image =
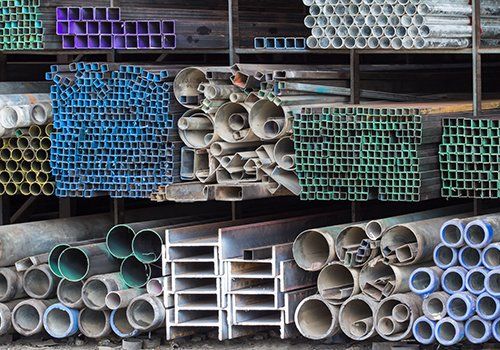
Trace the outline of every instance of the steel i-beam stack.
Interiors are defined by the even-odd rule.
[[[175,20],[122,21],[120,8],[79,7],[62,7],[56,9],[56,34],[62,37],[62,49],[176,49]]]
[[[500,198],[500,120],[496,118],[481,118],[477,119],[461,118],[444,119],[443,140],[439,151],[442,183],[442,196],[448,198],[452,197],[469,198],[491,198],[496,199]]]
[[[438,197],[440,193],[440,184],[438,164],[438,144],[441,130],[440,126],[441,116],[426,118],[418,108],[392,107],[368,106],[347,106],[316,108],[305,108],[302,114],[294,120],[294,136],[298,174],[302,190],[302,198],[308,200],[347,200],[364,201],[374,198],[385,201],[417,201]]]
[[[44,31],[39,10],[40,4],[40,0],[24,0],[20,1],[2,0],[0,3],[0,51],[5,50],[34,50],[43,49],[44,45]]]
[[[113,197],[147,198],[159,185],[167,185],[177,181],[179,176],[179,164],[181,143],[176,128],[178,116],[183,110],[172,96],[172,80],[178,70],[165,67],[154,67],[100,64],[96,63],[78,63],[67,66],[53,66],[47,78],[54,81],[51,91],[54,113],[54,126],[56,131],[52,136],[51,164],[56,182],[56,195],[63,197],[70,196],[91,197],[99,194],[108,193]]]

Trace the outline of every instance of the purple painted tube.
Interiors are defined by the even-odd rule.
[[[63,49],[75,49],[75,36],[71,35],[64,35],[62,38],[62,45]]]
[[[113,43],[112,36],[110,35],[101,35],[100,38],[100,45],[99,43],[100,48],[105,49],[109,49],[113,48]]]
[[[71,7],[67,9],[68,13],[68,20],[71,21],[77,21],[81,20],[81,16],[80,9],[76,7]]]
[[[161,34],[161,22],[159,21],[149,21],[148,24],[148,34],[153,35],[157,34]]]
[[[137,21],[126,21],[125,23],[124,21],[125,34],[136,34],[138,33],[137,28]]]
[[[95,49],[100,48],[100,36],[98,35],[89,35],[88,38],[88,48],[92,48]]]
[[[92,34],[99,34],[99,22],[90,21],[85,23],[87,23],[87,34],[91,35]]]
[[[166,20],[162,21],[162,26],[161,33],[164,34],[175,34],[175,21],[173,20]]]
[[[69,34],[69,26],[70,22],[68,21],[57,21],[56,24],[56,34],[59,35],[65,35]]]
[[[89,7],[85,7],[80,9],[80,16],[81,20],[87,21],[91,21],[95,20],[94,12],[94,8]]]
[[[148,49],[151,47],[150,43],[150,39],[149,35],[138,35],[137,46],[140,49]]]
[[[130,35],[125,35],[125,48],[128,49],[137,49],[138,45],[138,39],[137,35],[132,35],[128,34]]]
[[[153,49],[161,49],[162,47],[162,36],[160,35],[150,35],[150,47]]]
[[[68,19],[68,8],[61,7],[57,7],[59,8],[56,8],[56,21],[67,21]]]
[[[107,8],[107,12],[106,19],[109,21],[120,21],[121,17],[121,15],[120,8]]]
[[[112,34],[112,23],[110,22],[100,21],[102,22],[98,22],[99,26],[99,34]]]
[[[107,8],[102,8],[98,7],[94,9],[94,19],[97,21],[106,21],[107,19]]]
[[[112,22],[112,34],[117,35],[121,35],[125,34],[124,22]]]
[[[168,35],[163,35],[163,48],[166,49],[175,49],[176,45],[176,35],[174,34],[166,34]]]
[[[88,48],[89,44],[87,35],[76,35],[75,38],[75,48],[78,49]]]
[[[138,21],[137,24],[137,34],[141,35],[144,34],[148,34],[148,22],[144,21]]]
[[[79,21],[75,21],[73,22],[69,22],[69,32],[70,34],[79,35],[83,35],[87,34],[87,22]]]
[[[126,48],[125,41],[125,35],[113,35],[113,48],[118,49],[124,49]]]

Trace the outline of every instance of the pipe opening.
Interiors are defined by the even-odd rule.
[[[433,336],[433,329],[429,323],[424,321],[422,321],[418,323],[416,327],[417,332],[420,337],[425,340],[431,340]]]
[[[430,297],[427,305],[427,309],[431,315],[435,316],[436,318],[440,316],[444,313],[445,307],[444,303],[438,298],[436,298]]]
[[[137,287],[141,287],[145,285],[151,276],[151,271],[150,266],[140,262],[137,258],[133,257],[129,257],[123,261],[121,267],[120,271],[124,281],[128,286],[132,288]]]
[[[305,270],[310,271],[318,271],[327,264],[330,256],[330,248],[328,240],[320,232],[313,230],[309,230],[302,233],[296,240],[293,245],[293,255],[298,265]]]
[[[378,331],[385,336],[387,340],[392,340],[397,338],[403,333],[408,332],[409,327],[412,322],[406,321],[402,323],[401,322],[397,322],[392,318],[392,314],[395,307],[402,303],[396,299],[385,299],[380,305],[377,314],[377,331]]]
[[[490,317],[496,314],[498,308],[496,299],[490,295],[484,294],[477,302],[477,307],[479,311],[483,317]]]
[[[120,294],[115,292],[109,292],[105,298],[105,302],[107,307],[113,310],[118,309],[122,302],[122,300]]]
[[[478,250],[474,248],[468,247],[464,247],[461,251],[460,257],[461,255],[462,264],[467,268],[472,268],[480,265],[481,261],[481,252]]]
[[[4,299],[6,298],[10,288],[10,284],[7,277],[2,271],[0,274],[0,299]]]
[[[108,293],[108,289],[105,283],[99,280],[90,280],[85,283],[83,290],[82,296],[85,301],[85,304],[89,307],[96,309],[100,309],[105,307],[105,299]]]
[[[41,320],[40,318],[41,316],[38,311],[34,306],[27,304],[23,304],[16,309],[14,313],[13,318],[17,326],[23,331],[27,333],[34,331],[40,324]]]
[[[455,245],[459,244],[462,239],[462,233],[460,229],[456,224],[450,223],[442,228],[442,238],[447,244],[451,245]]]
[[[384,335],[388,336],[393,334],[396,330],[396,325],[394,321],[391,317],[384,317],[379,320],[378,325],[378,331]]]
[[[448,267],[452,265],[454,263],[455,255],[453,248],[443,245],[441,245],[436,248],[435,256],[436,262],[440,267]]]
[[[382,235],[382,231],[383,229],[380,223],[376,221],[372,221],[368,223],[366,227],[366,232],[369,238],[370,237],[372,239],[377,239]]]
[[[147,290],[148,294],[151,294],[155,296],[159,296],[162,294],[163,294],[164,289],[163,285],[160,281],[156,279],[153,279],[149,281],[147,285]]]
[[[468,310],[468,306],[466,302],[463,299],[459,298],[454,298],[449,301],[448,306],[448,311],[456,317],[463,317],[467,314]]]
[[[43,298],[47,293],[51,287],[51,278],[41,270],[35,268],[27,271],[24,276],[24,288],[28,291],[30,296],[35,297]]]
[[[466,235],[467,235],[469,242],[470,242],[475,245],[478,245],[482,243],[486,240],[486,234],[483,227],[477,224],[471,224],[467,229]]]
[[[420,291],[424,290],[430,286],[431,282],[431,277],[428,271],[422,270],[418,271],[417,271],[413,274],[413,278],[411,282],[411,283],[415,289]]]
[[[399,304],[394,307],[394,308],[392,312],[392,318],[397,322],[403,323],[404,322],[408,321],[410,318],[411,312],[408,306],[404,304]]]
[[[45,123],[46,122],[48,118],[47,111],[44,106],[40,104],[37,104],[31,107],[31,117],[32,119],[35,123],[40,125]]]
[[[117,225],[111,229],[107,235],[106,239],[107,247],[111,254],[117,258],[124,259],[132,254],[132,242],[135,235],[134,231],[131,227],[124,225]]]
[[[137,259],[144,263],[152,263],[158,261],[161,257],[161,248],[163,245],[163,241],[161,237],[153,230],[143,230],[138,233],[134,238],[132,244],[132,249],[134,254]]]
[[[448,342],[453,340],[456,336],[457,331],[455,327],[452,323],[448,322],[444,322],[439,326],[438,331],[438,333],[440,337],[441,338]]]
[[[88,272],[89,267],[89,263],[88,259],[86,255],[83,251],[78,248],[67,248],[61,255],[59,259],[59,266],[61,274],[67,279],[75,282],[81,280],[85,278]]]
[[[489,247],[484,250],[483,253],[484,264],[489,268],[492,269],[497,268],[500,264],[500,251],[498,247],[494,246],[493,247]]]
[[[107,327],[107,320],[106,313],[102,311],[98,311],[87,308],[80,311],[79,323],[82,333],[90,337],[97,337],[101,335]]]
[[[7,129],[11,129],[16,127],[18,122],[19,117],[17,112],[14,108],[7,106],[0,110],[0,119],[2,122],[2,126],[3,126]]]
[[[385,235],[382,237],[381,244],[381,250],[383,255],[391,261],[396,260],[401,263],[409,262],[415,260],[418,246],[417,238],[410,228],[403,226],[395,226],[387,231]]]
[[[459,273],[455,271],[448,271],[444,276],[443,281],[443,285],[447,287],[447,289],[451,292],[457,292],[463,290],[464,286],[464,283],[463,276]]]
[[[46,322],[45,327],[50,329],[51,333],[62,337],[66,334],[71,326],[71,319],[69,314],[64,310],[57,308],[53,308],[46,314]]]
[[[500,294],[500,273],[495,273],[497,272],[490,274],[488,278],[488,291],[495,294],[496,295]]]
[[[132,302],[129,306],[129,314],[131,317],[133,323],[143,328],[147,328],[151,326],[155,319],[155,310],[153,306],[146,300],[140,299]]]
[[[355,299],[347,302],[343,309],[341,317],[343,323],[347,324],[348,326],[344,328],[344,332],[351,333],[355,337],[360,339],[368,335],[373,329],[373,312],[369,305],[364,301],[360,299]]]
[[[60,301],[66,306],[73,307],[78,304],[81,300],[83,283],[82,281],[74,282],[68,281],[70,280],[63,279],[59,284],[57,291],[57,296]]]
[[[322,297],[333,302],[341,303],[352,295],[354,291],[354,277],[351,272],[346,266],[339,264],[333,264],[325,267],[319,274],[317,283],[318,287],[318,290]]]
[[[483,291],[485,286],[485,281],[486,277],[484,273],[480,270],[476,271],[471,271],[469,276],[468,277],[468,284],[470,288],[474,291]]]
[[[469,335],[473,337],[475,339],[482,339],[487,331],[485,326],[483,322],[481,320],[475,319],[471,320],[468,324],[468,331]]]
[[[384,263],[380,258],[377,262],[368,268],[361,270],[360,277],[360,287],[365,294],[378,301],[382,300],[383,298],[391,295],[395,287],[395,283],[396,277],[394,271],[391,266]]]
[[[48,264],[50,269],[56,276],[61,277],[62,277],[62,275],[59,269],[59,257],[61,256],[62,252],[68,248],[69,248],[69,245],[65,244],[61,244],[56,246],[50,251],[48,258]]]
[[[309,336],[314,339],[321,339],[328,333],[332,326],[332,315],[330,310],[325,303],[320,300],[314,299],[310,299],[304,303],[298,312],[297,318],[302,333]]]
[[[115,331],[120,336],[127,336],[132,334],[135,330],[129,322],[126,315],[126,308],[123,308],[113,311],[111,319],[112,324]]]

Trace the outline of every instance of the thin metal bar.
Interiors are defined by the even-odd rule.
[[[69,218],[76,215],[76,199],[72,198],[59,198],[59,218]]]
[[[473,60],[473,93],[474,115],[476,118],[480,115],[482,108],[482,78],[480,44],[481,46],[481,19],[480,10],[481,12],[480,4],[481,0],[472,0],[473,12],[472,18],[473,36],[472,50]]]
[[[30,196],[12,216],[11,215],[10,223],[16,223],[20,221],[29,217],[33,210],[33,204],[42,196]]]
[[[125,202],[123,198],[113,198],[112,201],[112,209],[113,221],[115,225],[126,222],[125,221]]]
[[[0,198],[0,225],[6,225],[10,223],[10,203],[11,197],[6,195],[1,195]]]
[[[229,42],[229,60],[231,65],[235,64],[235,63],[239,62],[239,58],[236,50],[239,46],[239,0],[228,0],[228,8]]]
[[[359,55],[356,50],[350,50],[350,79],[351,95],[350,102],[353,104],[360,104],[360,74]]]

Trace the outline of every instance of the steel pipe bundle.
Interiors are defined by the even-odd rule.
[[[2,23],[2,27],[0,31],[0,51],[17,50],[39,50],[44,48],[44,31],[40,17],[40,2],[35,0],[24,1],[20,2],[15,2],[8,0],[1,0],[0,7],[3,11],[0,15],[0,23]]]
[[[56,34],[62,37],[62,49],[176,49],[175,20],[141,20],[137,21],[131,20],[124,21],[121,17],[121,9],[114,7],[58,7],[56,11]]]
[[[391,1],[377,1],[365,0],[353,2],[332,2],[303,0],[304,5],[309,6],[309,14],[304,20],[305,26],[311,30],[311,36],[307,38],[307,46],[312,49],[346,49],[404,49],[465,48],[470,46],[472,41],[472,28],[471,24],[472,6],[466,1],[453,2],[428,0],[412,1],[403,0]],[[481,18],[484,22],[481,27],[482,38],[487,45],[498,45],[498,36],[500,25],[498,21],[498,1],[482,0]]]
[[[500,120],[494,117],[477,119],[461,118],[450,118],[444,120],[443,133],[443,138],[439,153],[442,182],[442,196],[448,198],[489,198],[496,199],[500,198],[500,191],[498,190],[500,183],[498,163],[493,159],[498,159],[500,154],[494,143],[499,136],[500,130]],[[489,165],[480,170],[473,167],[471,161]],[[480,142],[484,145],[480,151],[475,147],[469,147],[470,144],[476,144]]]
[[[500,228],[498,214],[493,214],[470,218],[457,218],[449,219],[440,226],[440,244],[435,247],[434,258],[436,267],[428,268],[415,271],[410,280],[410,288],[424,298],[423,305],[423,316],[413,325],[413,332],[416,340],[423,344],[431,344],[434,340],[445,346],[452,346],[466,339],[473,344],[484,344],[494,337],[493,323],[500,315],[500,305],[496,291],[498,287],[498,282],[494,277],[498,272],[499,257],[496,242],[500,240]]]
[[[12,196],[17,194],[37,196],[40,195],[53,195],[55,188],[55,184],[52,177],[50,161],[52,124],[43,125],[33,124],[29,128],[18,129],[17,117],[11,120],[10,117],[6,117],[10,127],[12,124],[13,136],[9,132],[10,138],[4,138],[0,154],[0,193]],[[40,122],[46,122],[48,113],[51,119],[51,107],[44,107],[41,104],[32,106],[34,113]],[[5,112],[10,109],[15,110],[10,107],[4,107],[0,112],[0,125],[7,125],[4,117],[6,116]],[[21,124],[22,127],[30,126],[31,120],[28,120],[26,124]],[[46,112],[37,112],[38,108]]]
[[[166,185],[178,181],[181,143],[178,136],[176,122],[183,109],[173,98],[172,89],[172,81],[178,70],[163,66],[134,66],[91,63],[76,63],[69,66],[53,66],[46,78],[54,82],[51,95],[54,108],[54,126],[56,131],[52,137],[51,165],[56,182],[56,195],[63,196],[91,197],[104,192],[116,197],[146,198],[160,185]],[[76,138],[85,129],[85,139]]]

